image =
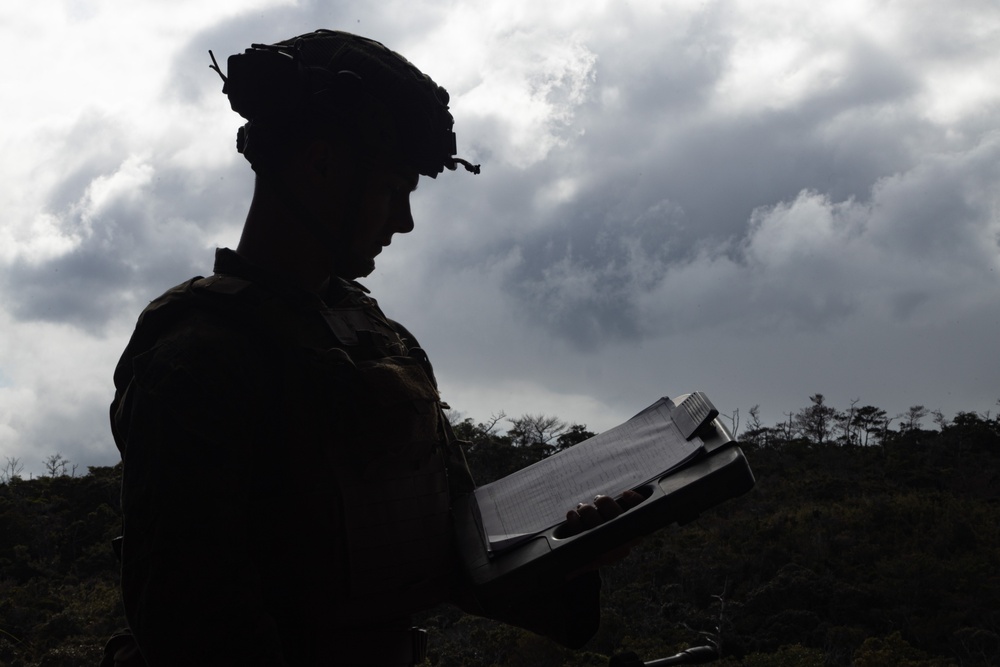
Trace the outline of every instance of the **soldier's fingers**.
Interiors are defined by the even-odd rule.
[[[595,498],[594,503],[602,518],[605,521],[611,520],[624,513],[625,510],[615,500],[609,496],[604,495],[600,495]]]
[[[634,490],[625,490],[617,501],[620,506],[626,511],[642,503],[646,498]]]
[[[580,516],[584,529],[589,529],[601,524],[604,520],[597,508],[593,505],[589,504],[582,504],[575,509]]]
[[[569,510],[566,515],[566,527],[565,531],[567,535],[574,535],[585,530],[579,514],[576,510]]]

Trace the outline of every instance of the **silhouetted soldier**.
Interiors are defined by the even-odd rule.
[[[249,121],[238,133],[238,147],[257,172],[254,194],[238,248],[217,250],[214,276],[190,280],[168,291],[145,309],[115,373],[116,394],[111,410],[113,432],[124,461],[122,585],[127,621],[149,665],[410,665],[423,659],[423,634],[411,629],[411,613],[445,601],[482,613],[463,581],[452,535],[451,498],[474,485],[445,418],[429,361],[411,333],[385,316],[356,278],[368,275],[392,235],[414,229],[408,199],[420,178],[470,164],[457,158],[447,91],[380,43],[340,32],[319,31],[272,45],[257,45],[229,59],[224,87],[233,108]],[[591,637],[598,621],[599,579],[591,572],[489,613],[576,647]],[[571,517],[586,528],[622,510],[608,499]]]

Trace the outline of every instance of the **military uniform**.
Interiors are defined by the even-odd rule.
[[[473,490],[473,482],[445,418],[430,363],[410,333],[387,318],[359,284],[335,278],[325,299],[292,287],[246,263],[231,250],[219,250],[213,277],[193,279],[169,291],[146,307],[115,373],[116,394],[111,410],[113,432],[124,461],[122,587],[128,621],[149,664],[318,665],[408,665],[420,658],[419,637],[410,630],[410,614],[441,602],[464,600],[467,608],[476,604],[464,589],[452,533],[450,509],[452,496]],[[545,598],[544,606],[527,600],[490,614],[577,645],[596,628],[598,582],[589,576]]]

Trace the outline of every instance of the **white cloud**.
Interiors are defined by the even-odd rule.
[[[15,324],[8,318],[0,316],[3,326],[0,335],[0,348],[9,351],[2,356],[2,367],[7,386],[0,387],[0,460],[10,457],[21,459],[26,472],[39,473],[44,457],[61,452],[70,460],[85,465],[112,462],[116,455],[109,433],[107,411],[113,392],[109,379],[124,341],[120,335],[111,340],[90,337],[66,325],[46,323]]]
[[[909,171],[879,180],[866,201],[833,201],[826,195],[804,190],[795,199],[755,210],[739,255],[723,251],[703,252],[692,260],[671,264],[660,286],[641,297],[639,312],[648,314],[647,331],[662,328],[669,322],[680,323],[680,328],[724,324],[747,326],[754,321],[771,330],[783,322],[813,330],[824,329],[845,318],[884,324],[889,319],[904,319],[923,325],[943,317],[962,317],[971,310],[1000,303],[990,286],[1000,273],[1000,134],[972,149],[957,155],[930,155]],[[721,311],[706,306],[720,303]]]
[[[544,159],[553,148],[564,144],[574,135],[583,131],[574,126],[576,109],[585,101],[594,77],[595,56],[578,40],[571,38],[552,40],[531,31],[496,36],[484,68],[480,70],[481,83],[462,94],[455,104],[455,113],[466,119],[466,127],[483,127],[490,133],[481,140],[489,143],[496,157],[523,169]]]
[[[726,73],[716,85],[717,106],[728,113],[741,114],[792,107],[851,83],[864,68],[882,59],[895,61],[897,67],[918,81],[910,103],[914,112],[937,125],[955,124],[990,107],[995,108],[1000,97],[1000,83],[993,74],[1000,66],[1000,54],[995,47],[1000,30],[1000,13],[994,3],[975,0],[940,4],[931,0],[907,3],[874,3],[863,1],[800,5],[773,0],[767,2],[747,1],[732,3],[736,14],[727,25],[733,44],[727,60]],[[977,48],[992,43],[994,48]]]
[[[459,142],[470,146],[477,160],[484,154],[494,165],[506,163],[522,170],[545,159],[554,148],[561,146],[584,130],[576,124],[576,110],[588,99],[594,80],[597,57],[587,45],[593,22],[608,12],[607,2],[570,2],[536,3],[520,1],[507,3],[476,2],[455,6],[439,17],[441,21],[423,33],[414,34],[397,48],[432,75],[451,92],[453,114],[458,118]]]
[[[29,263],[34,264],[61,256],[73,249],[78,240],[71,235],[65,234],[59,218],[53,214],[41,213],[29,220],[15,220],[9,225],[0,230],[0,263],[6,264],[22,258]]]

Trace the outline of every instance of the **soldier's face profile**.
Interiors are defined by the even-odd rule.
[[[398,166],[375,165],[369,173],[349,250],[350,257],[348,266],[341,266],[339,272],[342,277],[355,278],[367,275],[373,270],[375,257],[381,253],[384,247],[389,245],[394,234],[411,232],[414,227],[410,206],[410,197],[417,187],[419,175],[414,169]],[[353,272],[357,275],[344,275]]]

